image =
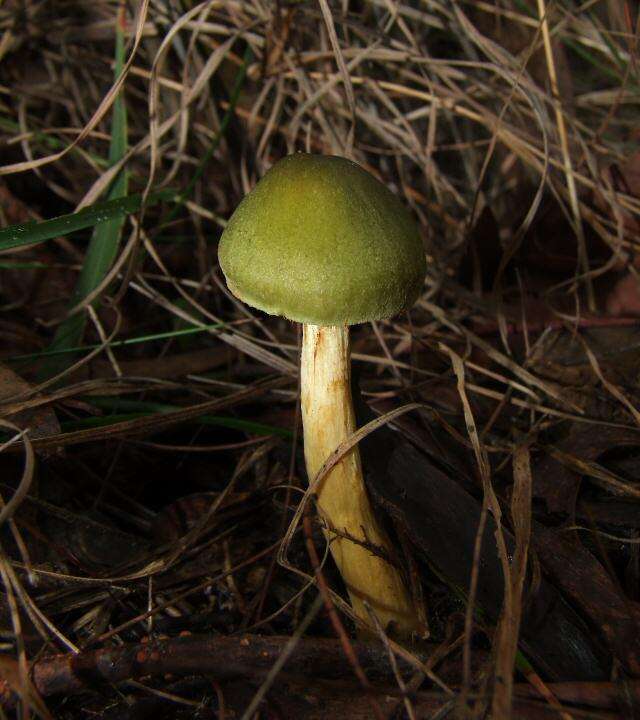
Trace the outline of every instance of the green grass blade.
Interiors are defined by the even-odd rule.
[[[113,411],[103,416],[86,418],[61,424],[63,431],[67,432],[85,429],[89,427],[102,427],[127,420],[157,414],[169,413],[178,410],[180,407],[169,404],[116,397],[102,397],[90,396],[82,399],[88,404],[100,409]],[[212,415],[202,415],[192,422],[206,426],[223,427],[262,436],[267,435],[274,435],[289,440],[293,435],[292,431],[286,428],[266,424],[238,418]]]
[[[139,210],[142,203],[142,194],[136,194],[95,204],[76,212],[56,217],[45,221],[11,225],[0,230],[0,252],[18,247],[39,243],[89,228],[97,226],[102,223],[119,218]],[[165,190],[150,195],[145,204],[147,208],[162,201],[170,201],[175,200],[176,195],[175,191]]]
[[[191,326],[174,330],[129,338],[111,342],[109,348],[123,347],[150,342],[158,340],[171,339],[198,334],[225,327],[223,323],[215,323],[202,326]],[[50,350],[10,357],[4,361],[13,363],[37,360],[53,355],[70,354],[89,351],[101,347],[101,344],[91,344],[54,350]]]
[[[98,286],[107,273],[117,255],[125,216],[119,215],[96,226],[70,303],[72,307],[78,304]],[[126,105],[122,89],[113,104],[109,163],[111,167],[124,157],[127,147],[127,122]],[[85,330],[87,319],[85,314],[79,312],[64,320],[58,328],[50,348],[54,351],[77,346],[81,341]],[[116,29],[115,66],[114,71],[116,79],[121,75],[125,59],[123,20],[124,5],[120,7]],[[108,200],[117,200],[127,196],[127,173],[124,167],[115,178],[108,192]],[[43,377],[50,377],[62,371],[71,362],[67,355],[49,358],[43,369]]]

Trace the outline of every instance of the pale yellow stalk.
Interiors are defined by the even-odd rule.
[[[324,520],[332,554],[345,582],[355,614],[369,625],[372,621],[363,604],[366,599],[382,626],[405,638],[418,629],[419,619],[410,595],[398,570],[386,559],[375,554],[370,548],[379,548],[388,558],[392,556],[389,537],[374,514],[363,479],[359,450],[357,445],[345,455],[316,490],[319,513]],[[331,453],[356,430],[350,383],[350,352],[348,328],[304,325],[301,359],[301,399],[306,467],[311,482]]]

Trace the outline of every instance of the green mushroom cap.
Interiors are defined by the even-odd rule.
[[[286,157],[274,165],[237,207],[222,236],[219,247],[219,261],[231,292],[246,303],[267,313],[282,316],[295,321],[319,325],[349,325],[389,317],[412,306],[420,291],[426,270],[424,252],[417,227],[409,212],[387,188],[357,164],[341,157],[294,154]]]

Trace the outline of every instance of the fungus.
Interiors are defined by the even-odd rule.
[[[284,158],[271,168],[237,207],[221,238],[218,257],[230,291],[244,302],[267,313],[303,323],[301,359],[301,398],[305,459],[310,483],[326,460],[356,429],[350,384],[349,325],[386,318],[412,306],[421,289],[425,272],[425,256],[415,222],[396,196],[356,163],[339,157],[296,154]],[[370,625],[365,600],[383,626],[404,637],[419,628],[418,614],[399,570],[392,563],[391,540],[373,511],[363,478],[359,451],[357,445],[343,457],[316,489],[316,500],[335,563],[343,577],[355,615]]]

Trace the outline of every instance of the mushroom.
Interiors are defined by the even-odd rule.
[[[420,291],[426,270],[424,250],[414,220],[395,195],[360,166],[342,157],[293,154],[275,164],[236,208],[221,238],[218,258],[230,291],[244,302],[267,313],[303,323],[301,359],[301,400],[306,468],[311,483],[326,460],[356,430],[350,383],[349,325],[386,318],[412,306]],[[343,457],[316,489],[316,503],[324,524],[332,555],[345,583],[355,615],[370,626],[366,602],[384,628],[406,638],[419,628],[419,616],[398,568],[392,562],[394,555],[390,539],[374,512],[365,487],[357,444]]]

